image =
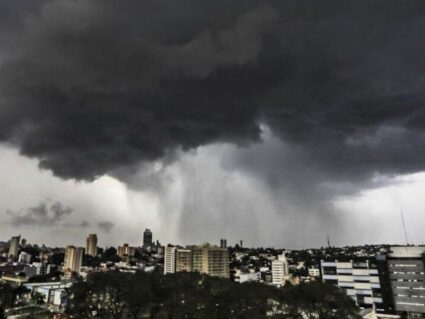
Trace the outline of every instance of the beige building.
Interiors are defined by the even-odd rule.
[[[229,253],[227,248],[222,248],[207,244],[197,246],[191,246],[190,248],[192,251],[192,271],[203,273],[213,276],[229,278]]]
[[[94,257],[97,256],[97,241],[98,243],[97,235],[95,234],[89,234],[86,240],[86,254]]]
[[[79,273],[81,270],[82,261],[84,252],[84,248],[77,247],[73,246],[67,246],[65,253],[65,256],[63,270],[66,272],[75,272]]]
[[[177,249],[176,254],[176,271],[179,272],[183,271],[190,272],[192,271],[192,251],[189,249]]]
[[[186,271],[189,272],[197,272],[219,277],[229,278],[229,253],[227,248],[222,248],[207,244],[197,246],[188,246],[184,249],[170,246],[165,248],[164,261],[164,274]]]
[[[120,258],[122,258],[126,259],[131,258],[135,256],[136,248],[131,246],[128,246],[130,245],[126,243],[122,246],[119,246],[117,250],[117,253]]]

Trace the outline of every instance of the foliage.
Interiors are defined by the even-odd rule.
[[[84,319],[95,318],[116,319],[131,318],[136,319],[145,316],[156,319],[163,318],[197,318],[201,319],[236,318],[267,318],[266,313],[271,318],[303,319],[307,318],[324,319],[339,318],[352,319],[359,318],[357,314],[358,310],[351,298],[337,288],[320,283],[302,284],[298,286],[290,286],[280,289],[258,283],[250,283],[238,284],[229,280],[193,273],[180,273],[164,275],[154,272],[149,274],[141,272],[134,274],[115,272],[95,273],[88,276],[86,281],[80,280],[67,290],[67,303],[66,312],[74,317]]]
[[[57,265],[61,265],[64,261],[65,254],[63,253],[53,253],[49,258],[49,263]]]
[[[15,289],[10,285],[6,283],[0,283],[0,306],[5,309],[12,307],[16,300],[17,296]]]
[[[56,282],[61,280],[61,275],[63,275],[63,273],[59,271],[52,271],[50,274],[38,275],[33,276],[29,278],[28,282],[31,283],[35,283],[52,282]]]
[[[32,295],[32,299],[35,304],[38,305],[43,305],[45,302],[45,296],[42,294],[38,292],[34,292]]]
[[[120,260],[119,256],[117,254],[117,250],[113,247],[109,247],[109,248],[105,250],[103,254],[101,256],[101,262],[110,262],[108,261],[115,262],[119,262]]]

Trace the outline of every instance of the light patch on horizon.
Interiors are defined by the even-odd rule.
[[[350,214],[358,225],[362,225],[363,230],[359,235],[360,243],[370,243],[374,242],[385,243],[394,243],[405,244],[405,239],[401,213],[402,211],[404,216],[409,244],[423,244],[425,240],[423,229],[425,222],[425,216],[424,212],[425,202],[425,172],[394,177],[386,181],[389,185],[370,190],[366,190],[355,196],[344,196],[336,199],[335,204],[337,208]]]
[[[227,145],[212,145],[182,155],[179,160],[165,167],[162,176],[166,176],[166,184],[159,190],[134,190],[112,177],[104,176],[91,183],[60,180],[47,171],[38,169],[36,161],[18,155],[17,151],[3,146],[0,150],[0,175],[5,186],[0,194],[1,241],[19,232],[31,242],[58,245],[74,244],[84,246],[85,236],[91,232],[98,232],[101,246],[116,246],[125,242],[136,245],[141,244],[144,227],[151,228],[154,233],[154,240],[159,239],[163,244],[172,243],[188,244],[206,241],[215,242],[224,236],[231,245],[242,239],[248,246],[270,246],[296,248],[319,247],[324,245],[327,232],[335,245],[344,245],[370,243],[403,243],[404,239],[400,220],[399,209],[404,209],[409,236],[412,243],[422,243],[425,239],[420,229],[425,219],[421,211],[425,203],[425,173],[401,176],[387,180],[388,185],[362,192],[357,195],[337,197],[328,207],[334,206],[334,211],[314,214],[303,212],[280,193],[272,194],[267,184],[239,170],[230,171],[222,166],[224,153],[238,148]],[[6,210],[16,210],[33,206],[46,198],[61,202],[73,209],[73,213],[64,220],[62,224],[42,231],[36,227],[11,228]],[[114,223],[109,233],[103,231],[96,226],[102,222]],[[336,217],[343,220],[342,228],[328,227]],[[19,164],[19,175],[11,169]]]

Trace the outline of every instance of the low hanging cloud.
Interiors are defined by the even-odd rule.
[[[65,227],[70,228],[68,227],[77,228],[89,228],[91,226],[90,222],[89,222],[85,220],[81,220],[83,221],[75,222],[69,222],[63,223],[63,225],[61,226]]]
[[[109,233],[115,225],[115,224],[109,221],[101,221],[100,223],[99,221],[97,225],[100,230],[106,233]]]
[[[22,226],[26,227],[31,226],[47,227],[51,227],[56,226],[66,219],[73,211],[71,208],[66,206],[61,203],[56,201],[47,200],[42,202],[37,206],[25,208],[18,211],[7,211],[6,214],[10,217],[9,223],[14,226],[18,227]]]

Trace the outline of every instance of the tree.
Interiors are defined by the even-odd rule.
[[[126,290],[128,290],[131,274],[115,272],[107,273],[94,273],[90,275],[86,281],[81,281],[77,282],[70,288],[66,291],[67,305],[66,312],[79,318],[108,318],[121,319],[127,307],[127,303],[124,297]]]
[[[16,300],[16,293],[15,291],[9,284],[5,283],[0,283],[0,306],[5,309],[9,308],[13,306]]]
[[[331,285],[318,282],[313,282],[308,284],[304,283],[296,286],[289,286],[284,289],[281,301],[284,306],[284,312],[291,318],[308,318],[327,319],[338,318],[355,319],[360,318],[358,314],[358,309],[353,300],[344,292],[338,288]]]
[[[127,288],[124,293],[124,297],[126,301],[128,311],[134,319],[138,319],[141,314],[149,312],[150,307],[153,302],[152,283],[154,279],[152,275],[142,272],[137,272],[134,276],[130,281]]]
[[[120,260],[119,256],[117,254],[117,250],[113,247],[109,247],[109,248],[105,250],[103,254],[101,256],[101,261],[104,262],[112,261],[113,262],[119,262]]]
[[[286,286],[280,289],[259,283],[251,283],[237,284],[227,279],[207,276],[197,273],[188,273],[184,272],[164,275],[157,272],[132,274],[115,272],[89,274],[87,281],[78,280],[67,292],[67,304],[66,313],[82,319],[103,318],[111,319],[138,318],[148,315],[153,319],[167,318],[172,319],[189,318],[206,319],[239,318],[331,319],[335,318],[354,319],[359,318],[357,314],[358,310],[352,299],[336,287],[320,283],[310,283],[297,286]]]
[[[39,306],[44,304],[45,302],[45,296],[42,294],[38,292],[34,292],[32,295],[32,299],[35,304]]]

